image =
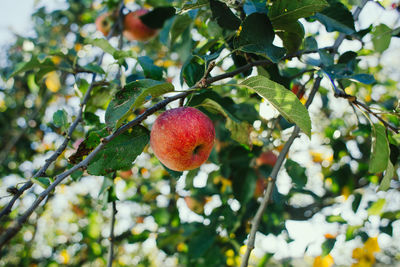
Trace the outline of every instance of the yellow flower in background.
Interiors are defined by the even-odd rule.
[[[375,258],[374,253],[379,252],[380,250],[379,243],[378,245],[377,237],[371,237],[363,244],[365,245],[361,248],[356,248],[353,250],[352,257],[354,259],[358,261],[350,266],[355,267],[372,267],[375,262]]]
[[[49,72],[46,76],[45,84],[48,89],[52,92],[54,93],[58,91],[60,89],[61,85],[59,77],[56,71]]]
[[[329,267],[333,266],[334,262],[334,261],[333,257],[329,254],[323,257],[321,256],[319,256],[315,258],[313,263],[313,267]]]

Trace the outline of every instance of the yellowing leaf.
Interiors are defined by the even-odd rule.
[[[56,71],[49,72],[46,76],[45,84],[48,89],[52,92],[55,93],[60,89],[61,85],[60,81],[59,76]]]

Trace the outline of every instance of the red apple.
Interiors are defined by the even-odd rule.
[[[113,22],[110,11],[102,14],[96,19],[95,24],[98,31],[102,32],[104,36],[107,36],[111,29]]]
[[[123,34],[127,39],[131,41],[135,40],[140,41],[146,41],[150,39],[155,36],[158,32],[158,30],[156,29],[151,28],[147,26],[141,21],[140,16],[144,15],[144,14],[148,13],[148,9],[140,9],[135,11],[127,14],[124,19],[124,29]]]
[[[277,160],[277,156],[271,151],[266,151],[262,153],[261,154],[256,160],[256,165],[258,166],[265,165],[274,166]]]
[[[295,94],[297,95],[298,99],[301,99],[302,98],[304,94],[304,90],[301,90],[302,89],[300,85],[298,84],[293,84],[291,91]],[[300,94],[299,92],[300,91]]]
[[[266,187],[267,183],[267,179],[261,176],[260,175],[256,182],[256,187],[254,193],[254,197],[258,198],[259,197],[263,196],[263,193]]]
[[[189,107],[180,107],[163,112],[156,120],[152,128],[150,138],[150,144],[153,151],[157,158],[167,167],[172,170],[179,171],[189,170],[197,168],[207,160],[212,150],[215,136],[215,130],[212,121],[204,114],[195,108]]]

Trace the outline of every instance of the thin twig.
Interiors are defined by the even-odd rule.
[[[70,126],[62,144],[58,148],[50,157],[45,160],[45,164],[31,177],[36,178],[44,176],[51,163],[55,161],[62,153],[66,148],[68,144],[75,129],[82,119],[83,112],[89,99],[92,90],[95,86],[96,73],[93,73],[91,84],[84,96],[80,105],[80,109],[78,114],[73,122]],[[30,180],[23,185],[3,209],[0,213],[0,219],[5,215],[9,214],[14,204],[19,197],[28,189],[33,186],[33,182]],[[107,39],[111,38],[117,28],[115,23],[107,36]],[[97,64],[100,65],[104,56],[104,51],[98,59]]]
[[[357,107],[361,107],[365,109],[369,114],[371,114],[385,125],[385,127],[389,129],[397,134],[399,133],[399,129],[393,126],[389,123],[383,119],[383,118],[373,111],[366,105],[364,103],[360,102],[356,99],[355,100],[351,102],[354,103]]]
[[[251,251],[254,249],[255,237],[263,214],[267,206],[272,193],[276,178],[282,165],[291,146],[294,140],[299,136],[300,128],[296,125],[292,134],[286,143],[281,151],[273,168],[270,176],[268,180],[266,191],[260,206],[252,222],[252,225],[245,254],[244,254],[240,267],[247,267]],[[318,89],[322,78],[318,77],[315,81],[312,90],[308,99],[305,105],[308,108],[310,104],[311,104]]]
[[[109,239],[110,243],[109,248],[109,255],[108,260],[107,267],[112,267],[112,263],[114,258],[114,239],[115,239],[114,235],[115,217],[115,216],[117,212],[116,206],[116,202],[114,200],[112,203],[112,214],[110,230],[110,235]]]
[[[353,17],[354,21],[358,20],[358,18],[362,10],[368,1],[371,1],[369,0],[363,0],[360,4],[355,10],[353,14]],[[339,36],[335,41],[333,47],[333,52],[337,52],[338,49],[341,44],[344,40],[346,36],[346,34],[342,33],[341,32]]]

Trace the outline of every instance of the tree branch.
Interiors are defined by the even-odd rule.
[[[114,251],[114,239],[115,239],[114,235],[115,217],[115,216],[117,212],[116,206],[116,202],[114,200],[112,203],[112,214],[110,230],[110,235],[109,239],[110,243],[109,248],[109,255],[108,260],[107,267],[112,267],[112,264],[114,256],[113,249]]]
[[[385,125],[385,127],[389,129],[395,133],[397,134],[399,133],[399,129],[393,126],[389,123],[383,119],[383,118],[373,111],[366,105],[364,103],[360,102],[356,99],[355,99],[351,102],[354,104],[358,107],[360,108],[361,107],[365,109],[369,114],[371,114]]]
[[[273,168],[270,176],[268,180],[266,191],[260,206],[257,211],[255,216],[253,220],[246,251],[244,255],[240,266],[244,267],[248,266],[249,257],[251,252],[254,248],[256,233],[258,229],[262,216],[267,206],[272,193],[276,178],[290,148],[294,140],[299,136],[300,128],[296,125],[292,134],[286,143],[281,151]],[[305,105],[307,109],[311,104],[318,89],[322,78],[318,77],[315,81],[312,90],[308,99]]]

